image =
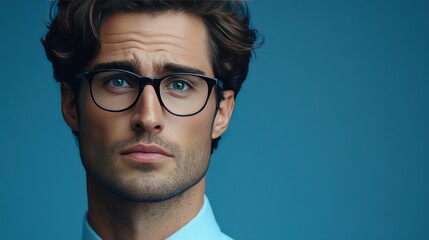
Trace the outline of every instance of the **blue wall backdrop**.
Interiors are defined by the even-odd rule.
[[[361,0],[350,1],[328,0],[301,0],[269,1],[255,0],[250,2],[254,26],[264,34],[266,41],[252,62],[250,74],[238,98],[231,126],[214,155],[208,177],[208,194],[219,222],[224,231],[236,239],[356,239],[393,240],[406,239],[429,240],[429,1]],[[59,87],[53,80],[50,63],[45,58],[39,39],[46,31],[44,24],[48,19],[50,1],[45,0],[29,2],[7,1],[0,6],[1,129],[0,148],[0,239],[79,239],[83,215],[86,209],[85,180],[76,144],[60,113]]]

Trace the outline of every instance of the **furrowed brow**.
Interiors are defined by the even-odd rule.
[[[160,64],[155,66],[155,70],[156,68],[157,72],[166,73],[191,73],[195,74],[206,75],[204,71],[199,70],[199,69],[183,65],[167,62]]]
[[[101,63],[95,64],[93,68],[91,70],[110,69],[117,69],[126,70],[131,72],[138,73],[141,65],[140,64],[137,60],[133,59],[134,60],[129,60],[117,61]]]

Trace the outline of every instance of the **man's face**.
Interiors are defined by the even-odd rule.
[[[89,177],[111,191],[127,199],[141,201],[160,201],[176,196],[200,181],[204,176],[209,163],[212,139],[218,137],[226,130],[234,104],[233,94],[230,90],[224,93],[226,100],[222,101],[220,109],[216,112],[216,98],[213,90],[206,106],[199,114],[187,117],[175,116],[162,109],[152,85],[146,85],[136,105],[125,112],[107,112],[96,106],[91,98],[87,80],[83,81],[79,102],[79,109],[75,111],[75,102],[70,90],[64,85],[62,89],[62,104],[64,117],[71,128],[79,132],[79,144],[82,161]],[[89,64],[88,71],[99,65],[108,65],[113,68],[123,68],[118,62],[126,62],[135,67],[134,71],[141,76],[160,77],[172,72],[165,67],[172,64],[200,70],[210,77],[214,76],[209,57],[207,34],[205,27],[201,19],[187,14],[167,13],[155,16],[139,13],[121,13],[109,17],[102,25],[100,31],[100,52]]]

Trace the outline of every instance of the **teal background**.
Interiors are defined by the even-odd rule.
[[[328,0],[322,1],[308,0],[267,1],[255,0],[250,2],[254,25],[266,38],[265,46],[257,51],[256,58],[252,61],[250,73],[238,98],[231,125],[214,155],[208,177],[208,194],[220,225],[225,232],[237,239],[372,239],[376,240],[429,239],[429,1],[361,0],[350,1]],[[1,79],[0,96],[2,108],[0,122],[0,239],[80,239],[83,214],[87,208],[84,175],[75,142],[60,113],[59,86],[54,82],[50,64],[46,59],[39,39],[47,31],[43,23],[48,20],[50,1],[7,1],[0,5],[0,57]]]

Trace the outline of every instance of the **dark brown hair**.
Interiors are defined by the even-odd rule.
[[[247,75],[249,63],[255,48],[260,44],[256,42],[258,35],[257,31],[249,27],[249,12],[245,1],[221,1],[217,0],[207,1],[190,0],[186,1],[164,1],[142,0],[138,1],[112,0],[58,0],[51,6],[51,22],[48,26],[49,30],[45,37],[41,40],[46,52],[47,58],[52,62],[55,79],[59,82],[71,82],[76,74],[82,71],[89,61],[95,57],[100,48],[99,37],[99,29],[105,19],[115,13],[122,12],[140,12],[150,14],[160,14],[167,11],[184,12],[200,17],[205,24],[209,34],[210,57],[215,77],[224,81],[224,90],[233,90],[236,96]],[[219,138],[212,141],[212,147],[216,149]]]

